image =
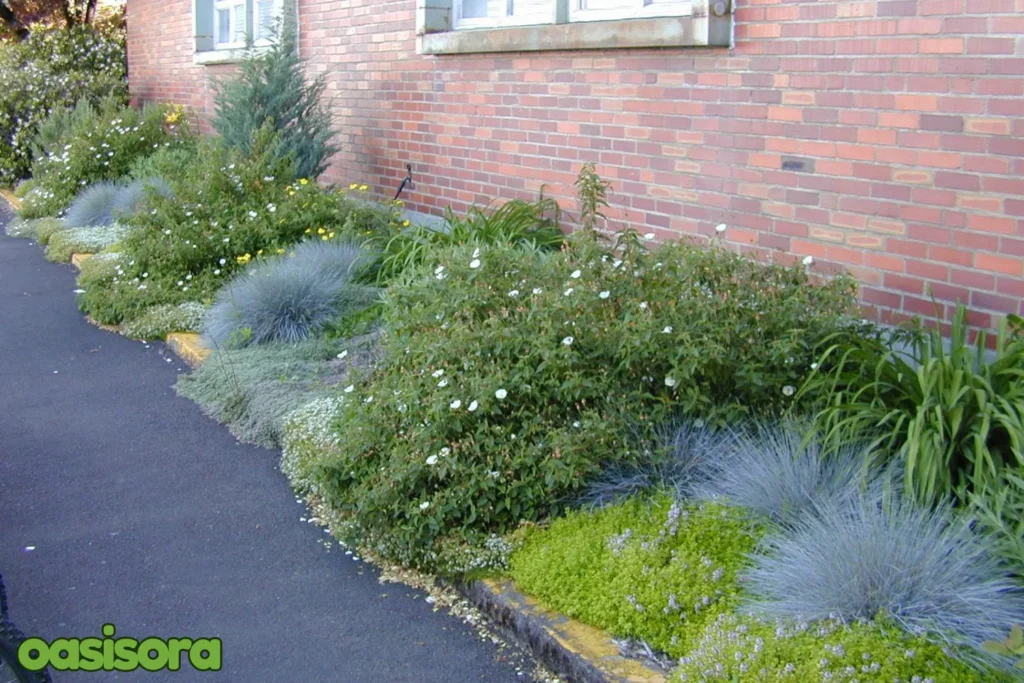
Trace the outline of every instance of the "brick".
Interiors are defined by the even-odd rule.
[[[980,253],[976,253],[974,265],[981,270],[1019,277],[1024,273],[1024,259],[1018,258],[1009,258],[992,254]]]
[[[968,219],[967,227],[972,230],[1012,235],[1016,233],[1016,221],[1011,218],[983,215],[971,215]]]
[[[961,132],[964,127],[964,122],[963,117],[955,116],[934,115],[922,114],[920,120],[920,125],[923,130],[952,132]]]
[[[931,39],[922,39],[919,44],[919,51],[923,54],[933,53],[940,54],[962,54],[964,51],[964,40],[961,38],[933,38]]]

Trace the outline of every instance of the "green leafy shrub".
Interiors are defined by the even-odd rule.
[[[40,245],[45,245],[53,233],[64,229],[63,220],[54,218],[28,219],[14,216],[9,222],[6,228],[6,234],[12,237],[35,239]]]
[[[963,498],[965,491],[991,483],[1004,466],[1024,466],[1024,337],[1020,318],[1011,315],[1003,322],[995,341],[994,357],[986,358],[987,335],[981,333],[973,350],[969,344],[965,310],[961,305],[953,318],[948,349],[939,329],[913,335],[908,352],[893,349],[884,339],[863,337],[830,346],[820,361],[823,368],[808,379],[805,390],[830,396],[817,417],[826,436],[838,444],[865,434],[873,437],[872,446],[885,453],[892,453],[904,466],[906,487],[922,501],[933,501],[957,493]]]
[[[330,109],[322,100],[326,86],[327,75],[322,73],[308,82],[304,63],[298,56],[294,13],[289,11],[272,38],[271,45],[264,53],[249,52],[239,66],[237,73],[216,84],[214,127],[226,144],[249,155],[254,134],[268,123],[277,134],[274,156],[292,159],[294,178],[315,179],[325,170],[328,158],[336,152]]]
[[[47,242],[45,253],[45,259],[56,262],[68,262],[73,254],[80,253],[88,253],[92,254],[117,244],[130,234],[130,228],[122,225],[115,224],[107,226],[84,228],[75,228],[60,230],[51,234]]]
[[[993,551],[1004,560],[1006,564],[1019,579],[1024,579],[1024,468],[1004,468],[996,480],[970,493],[967,512],[976,519],[981,528],[993,542]]]
[[[0,185],[9,185],[27,173],[32,162],[32,148],[39,126],[51,113],[70,108],[83,99],[96,103],[112,94],[123,104],[127,104],[126,58],[123,28],[113,26],[62,28],[34,25],[25,41],[17,42],[0,42],[0,71],[3,75],[3,87],[0,91]]]
[[[190,135],[179,121],[180,113],[178,109],[164,105],[147,105],[141,110],[130,108],[121,109],[105,108],[84,128],[74,127],[67,137],[62,138],[60,148],[33,163],[32,170],[35,185],[25,197],[21,214],[26,217],[35,217],[61,214],[83,188],[102,180],[117,180],[126,174],[136,159],[153,153],[155,149],[173,146],[181,139]]]
[[[680,411],[696,413],[712,421],[728,422],[758,410],[784,410],[817,354],[816,341],[846,325],[844,314],[853,301],[853,286],[847,279],[815,284],[799,269],[759,265],[722,250],[671,243],[650,253],[634,242],[617,258],[583,236],[559,253],[530,253],[512,246],[464,247],[441,253],[385,292],[384,320],[391,338],[386,362],[369,384],[360,387],[338,418],[339,448],[324,458],[323,481],[336,507],[353,515],[356,530],[387,542],[379,551],[405,563],[432,564],[436,541],[453,534],[472,543],[559,511],[602,466],[633,457],[626,425],[638,418],[640,425],[658,424]],[[427,464],[426,459],[447,452],[440,464]]]
[[[942,648],[921,638],[910,637],[893,625],[875,622],[827,620],[815,623],[766,621],[723,613],[707,627],[692,651],[684,656],[672,676],[673,683],[789,683],[817,681],[856,681],[863,683],[1008,683],[1011,679],[995,673],[975,671],[945,654]]]
[[[673,502],[669,496],[661,495],[651,500],[634,499],[590,513],[576,512],[552,522],[548,529],[529,531],[521,548],[512,555],[511,575],[523,590],[561,613],[606,630],[616,636],[641,639],[657,650],[676,658],[686,655],[707,624],[736,605],[741,597],[734,577],[757,542],[748,523],[732,509],[714,504],[687,506]]]
[[[376,290],[356,283],[356,278],[372,259],[368,252],[352,242],[316,240],[302,242],[288,255],[268,259],[239,274],[218,293],[203,330],[204,338],[213,346],[278,342],[292,343],[302,341],[318,333],[333,319],[369,306],[377,296]]]
[[[210,302],[214,294],[239,270],[254,260],[286,253],[292,245],[305,238],[324,239],[365,238],[365,231],[391,230],[395,217],[390,207],[364,207],[363,203],[304,180],[291,184],[281,179],[290,177],[287,160],[274,160],[273,153],[276,143],[266,136],[251,158],[211,142],[204,144],[199,160],[182,178],[172,179],[173,197],[151,196],[147,210],[135,214],[127,223],[134,228],[121,247],[126,259],[124,276],[93,284],[80,300],[83,309],[99,321],[113,325],[136,317],[151,306],[195,301]]]
[[[146,181],[153,178],[159,178],[169,181],[179,177],[198,162],[199,144],[197,137],[191,136],[183,137],[176,145],[154,150],[152,154],[136,158],[132,163],[128,171],[127,176],[132,179]]]
[[[986,651],[999,656],[1015,658],[1024,654],[1024,630],[1019,624],[1015,624],[1011,628],[1009,636],[1001,641],[987,641],[981,645]],[[1024,669],[1024,656],[1014,662],[1014,668],[1019,669]]]
[[[565,240],[559,226],[560,211],[556,202],[542,197],[536,202],[512,200],[493,210],[473,207],[462,217],[458,217],[448,208],[443,228],[436,229],[425,226],[415,226],[402,231],[387,241],[383,248],[377,278],[381,284],[394,279],[402,272],[420,264],[438,250],[459,245],[521,245],[532,249],[557,250]]]
[[[122,333],[127,337],[143,340],[162,339],[168,334],[174,332],[199,332],[208,308],[200,302],[186,302],[176,305],[159,305],[148,309],[141,315],[123,326]]]
[[[379,335],[373,334],[351,340],[312,340],[296,344],[270,344],[239,349],[217,349],[193,374],[181,376],[176,387],[180,394],[197,402],[207,414],[227,425],[234,435],[241,440],[271,447],[280,447],[286,415],[318,396],[325,396],[329,387],[369,368],[376,361]]]

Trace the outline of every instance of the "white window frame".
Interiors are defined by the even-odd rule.
[[[290,2],[295,8],[297,25],[298,4],[297,0],[192,0],[194,42],[195,48],[194,63],[202,64],[236,63],[244,57],[247,40],[234,40],[224,43],[219,42],[219,21],[218,10],[229,9],[233,12],[234,6],[242,4],[246,7],[244,12],[246,24],[245,33],[246,39],[252,36],[254,48],[258,50],[265,49],[271,44],[268,38],[255,36],[258,7],[262,2],[273,2],[272,14],[275,21],[281,20],[285,6]]]
[[[621,20],[662,17],[681,16],[688,16],[692,13],[693,3],[689,0],[632,0],[624,1],[621,8],[611,9],[587,9],[587,0],[569,0],[569,21],[574,22]]]
[[[513,14],[507,14],[501,17],[462,18],[462,11],[464,0],[452,0],[454,12],[453,23],[455,30],[462,30],[485,29],[502,27],[536,25],[553,23],[555,16],[555,7],[563,0],[551,0],[552,9],[551,16],[545,19],[535,17],[517,17]],[[503,0],[507,7],[514,7],[515,0]]]
[[[245,22],[245,28],[242,33],[247,35],[250,29],[251,23],[250,0],[214,0],[213,7],[213,32],[214,48],[218,50],[244,48],[246,44],[245,40],[236,40],[238,33],[237,23],[239,18],[237,8],[242,7],[242,18]],[[229,30],[232,40],[220,42],[221,25],[220,18],[222,10],[230,12]]]

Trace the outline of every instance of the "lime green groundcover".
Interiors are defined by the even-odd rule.
[[[944,654],[940,647],[907,635],[891,625],[876,622],[846,625],[835,622],[795,624],[770,623],[737,613],[742,595],[736,578],[755,546],[759,529],[738,511],[719,504],[683,505],[664,495],[648,499],[634,499],[593,512],[576,512],[552,522],[549,527],[526,532],[524,543],[511,558],[511,575],[521,589],[557,611],[609,632],[614,636],[640,639],[679,662],[673,681],[721,681],[725,683],[832,680],[865,683],[979,683],[1005,680],[999,676],[985,676]]]

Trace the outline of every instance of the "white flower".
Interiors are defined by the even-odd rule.
[[[574,290],[574,289],[570,287],[571,288],[566,289],[564,293],[564,296],[568,296],[572,294]]]
[[[271,212],[271,213],[276,212],[276,205],[272,203],[269,203],[266,208]]]
[[[436,385],[440,388],[444,388],[448,385],[448,381],[447,379],[443,379]]]
[[[644,235],[644,239],[647,240],[651,240],[655,238],[655,233],[651,232],[653,233],[648,233]]]
[[[343,351],[336,355],[338,359],[342,359],[344,358],[348,355],[348,351],[347,350],[343,350]]]
[[[672,388],[678,385],[678,381],[674,378],[670,377],[666,377],[664,381],[667,387]]]
[[[221,265],[225,265],[226,263],[226,259],[222,258],[219,260],[219,264]]]
[[[450,409],[455,410],[456,410],[460,408],[462,404],[461,400],[457,399],[450,403]]]
[[[610,291],[606,290],[603,291],[599,293],[599,298],[602,299],[608,299],[610,295]]]
[[[577,279],[581,277],[581,270],[576,269],[570,276],[570,278],[575,279]]]
[[[148,272],[144,272],[142,275],[143,278],[147,278],[148,276]]]
[[[789,397],[793,396],[795,392],[795,388],[791,385],[787,385],[783,387],[782,392],[785,396]]]
[[[212,272],[216,275],[220,275],[221,274],[221,270],[220,269],[216,269]]]
[[[617,259],[613,261],[613,268],[617,269],[622,263],[622,260]]]
[[[818,363],[812,363],[810,367],[812,370],[816,370],[818,367]]]
[[[345,393],[352,393],[354,390],[354,385],[348,385],[344,390]]]
[[[716,226],[715,230],[719,233],[723,233],[726,231],[727,227],[726,223],[721,223]]]
[[[426,464],[429,466],[435,466],[439,459],[437,455],[430,455],[426,460]]]
[[[640,308],[645,310],[649,307],[648,306],[647,302],[644,301],[639,304]]]
[[[503,389],[498,389],[495,393],[496,398],[500,400],[504,400],[507,396],[507,392],[506,390],[502,388]]]
[[[477,410],[479,403],[475,400],[470,403],[468,407],[468,411],[473,412]]]
[[[480,250],[481,249],[477,248],[473,251],[472,258],[476,259],[480,254]]]
[[[813,262],[813,257],[809,255],[802,260],[802,264],[805,266],[810,266]]]
[[[180,280],[178,281],[177,282],[177,286],[181,286],[185,283],[184,282]]]
[[[258,215],[257,212],[253,211],[249,211],[248,214],[251,219],[255,219]]]
[[[445,266],[444,265],[440,265],[435,269],[434,274],[439,274],[443,272],[445,270]]]
[[[447,457],[450,453],[450,448],[448,447],[443,447],[439,452],[442,457]]]
[[[534,295],[538,295],[542,293],[543,290],[540,288],[535,288],[531,291]]]
[[[663,328],[662,333],[665,334],[670,334],[674,331],[672,326],[667,326]]]
[[[438,369],[431,374],[435,378],[439,378],[444,375],[445,370],[441,369]]]
[[[562,341],[562,345],[568,346],[572,345],[574,341],[574,337],[570,336],[566,336]]]
[[[508,296],[513,298],[518,296],[519,294],[519,290],[515,289],[512,290],[508,292]]]
[[[479,268],[481,264],[480,260],[478,259],[473,259],[470,264],[470,268],[475,269]]]
[[[428,501],[422,501],[419,506],[421,510],[425,510],[429,508],[430,506],[430,502]]]
[[[363,402],[368,404],[372,402],[373,400],[373,395],[369,396]]]

